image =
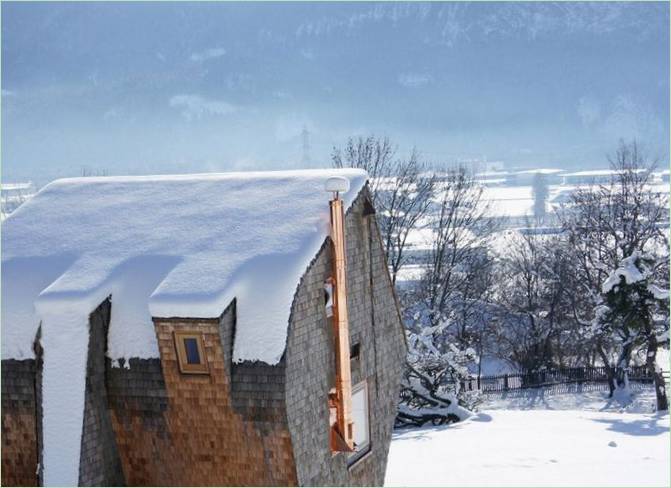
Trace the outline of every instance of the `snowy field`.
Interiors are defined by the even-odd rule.
[[[481,408],[482,412],[467,421],[449,426],[431,427],[396,431],[392,442],[385,484],[390,486],[670,486],[670,443],[668,414],[645,413],[650,407],[651,394],[643,394],[628,408],[604,402],[604,392],[547,396],[540,391],[528,396],[526,401],[519,397],[490,401]]]

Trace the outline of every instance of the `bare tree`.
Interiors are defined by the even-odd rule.
[[[426,165],[419,162],[417,154],[414,150],[409,159],[395,159],[395,152],[387,138],[377,138],[370,136],[366,138],[349,139],[344,150],[334,148],[332,158],[334,167],[354,167],[364,169],[368,172],[373,204],[376,209],[384,247],[393,283],[395,284],[399,272],[408,259],[405,252],[410,234],[420,226],[429,209],[435,186],[435,176],[427,170]]]
[[[388,177],[383,187],[378,186],[378,206],[381,210],[379,220],[385,250],[393,284],[395,284],[399,272],[407,260],[406,247],[411,233],[423,227],[422,220],[427,214],[431,204],[436,182],[435,174],[426,172],[425,165],[418,163],[416,154],[414,152],[408,161],[397,161],[393,170],[394,176]]]
[[[396,151],[387,137],[378,137],[371,135],[366,137],[349,138],[343,150],[334,146],[332,153],[332,166],[338,168],[349,167],[363,169],[367,172],[374,205],[377,210],[378,187],[384,184],[387,178],[394,174],[395,166],[395,155]]]
[[[565,362],[574,362],[576,354],[579,350],[579,341],[575,341],[568,297],[572,290],[572,275],[569,262],[565,254],[559,237],[542,235],[535,232],[510,234],[506,241],[506,251],[499,261],[496,300],[504,312],[506,325],[495,331],[499,346],[525,373],[533,373],[542,368],[563,367]]]
[[[482,269],[487,266],[487,242],[496,226],[493,220],[487,218],[488,205],[482,197],[482,189],[464,167],[457,167],[449,172],[441,182],[437,190],[437,208],[435,218],[430,224],[433,233],[429,259],[421,285],[422,289],[421,294],[430,313],[429,321],[434,326],[448,318],[453,298],[463,298],[463,294],[473,283],[477,282]]]

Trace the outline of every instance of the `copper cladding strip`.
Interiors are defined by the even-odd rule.
[[[350,351],[348,317],[347,305],[345,244],[344,239],[344,214],[342,201],[337,196],[330,201],[331,225],[331,238],[333,243],[334,257],[334,319],[336,351],[336,387],[337,409],[337,427],[349,450],[354,450],[352,412],[352,398],[351,375],[349,355]]]

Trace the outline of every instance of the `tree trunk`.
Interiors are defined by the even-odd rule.
[[[616,380],[618,388],[628,388],[628,373],[627,373],[630,361],[633,345],[632,341],[624,344],[620,353],[616,367]]]
[[[656,395],[657,411],[665,411],[669,409],[668,400],[666,392],[666,387],[663,375],[662,375],[661,371],[654,371],[654,382]]]
[[[609,389],[609,398],[612,398],[615,390],[616,384],[615,370],[611,366],[609,362],[608,358],[605,352],[602,347],[598,347],[597,352],[601,358],[605,368],[607,376]]]
[[[656,361],[656,356],[658,344],[656,338],[651,335],[648,342],[648,349],[646,357],[646,364],[649,371],[652,375],[655,388],[657,411],[665,411],[669,409],[665,383],[661,368],[657,368]]]

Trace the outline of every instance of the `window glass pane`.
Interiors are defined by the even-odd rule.
[[[184,338],[184,345],[186,354],[187,364],[200,364],[201,362],[199,353],[198,349],[197,338]]]
[[[353,391],[352,398],[352,414],[354,425],[354,440],[358,451],[369,443],[369,423],[368,406],[367,389],[365,385],[361,388],[357,388]]]

